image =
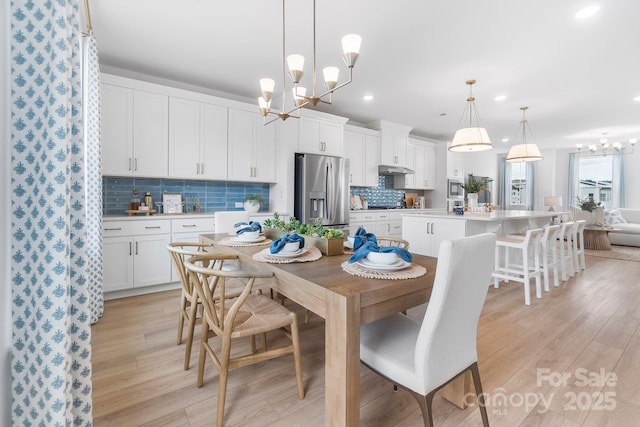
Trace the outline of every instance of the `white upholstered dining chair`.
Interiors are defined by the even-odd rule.
[[[411,393],[420,404],[425,426],[433,426],[432,400],[435,393],[458,376],[469,370],[472,374],[484,427],[489,425],[483,396],[477,360],[476,341],[477,325],[491,279],[494,263],[496,237],[492,232],[451,241],[443,241],[440,247],[436,272],[432,292],[423,321],[419,323],[400,313],[361,326],[361,339],[360,350],[362,363]]]
[[[245,211],[219,211],[214,213],[215,229],[215,233],[226,233],[230,232],[234,230],[234,224],[241,222],[249,222],[249,213]]]

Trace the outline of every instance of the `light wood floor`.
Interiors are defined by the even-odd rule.
[[[640,426],[640,263],[587,257],[587,270],[537,300],[532,295],[532,306],[524,306],[522,286],[512,282],[497,289],[490,288],[478,330],[478,351],[483,387],[488,396],[489,419],[493,426],[604,426]],[[199,339],[194,340],[191,369],[184,372],[182,365],[184,345],[175,345],[178,307],[178,290],[106,302],[104,316],[93,328],[93,410],[95,426],[211,426],[215,419],[217,372],[208,360],[204,388],[195,387]],[[300,325],[306,398],[297,400],[292,356],[234,370],[230,374],[225,420],[227,426],[324,426],[324,322],[314,315],[307,324]],[[422,426],[418,404],[405,391],[394,393],[391,384],[362,366],[361,371],[361,424],[369,426]],[[434,404],[435,424],[439,426],[481,426],[479,410],[473,406],[461,411],[437,395]],[[618,376],[604,385],[600,384],[601,373]],[[410,316],[422,317],[424,306],[409,311]],[[305,311],[288,302],[288,306],[296,310],[302,320]],[[561,375],[570,375],[565,384],[558,379]],[[561,384],[551,383],[545,373]],[[268,340],[280,339],[275,332]]]

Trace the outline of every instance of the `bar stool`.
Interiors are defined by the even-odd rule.
[[[536,289],[536,298],[542,298],[541,275],[540,252],[539,246],[541,238],[544,233],[544,229],[533,229],[527,230],[524,239],[506,236],[497,238],[495,260],[495,269],[492,275],[494,279],[494,288],[498,288],[500,280],[507,281],[513,280],[523,283],[525,296],[525,304],[530,306],[530,279],[535,277]],[[522,259],[522,264],[512,264],[509,260],[509,250],[518,250]],[[500,267],[500,248],[502,247],[504,251],[504,266]],[[530,255],[533,259],[533,267],[530,266]]]
[[[575,250],[575,254],[574,261],[576,271],[581,270],[585,270],[586,266],[585,260],[584,239],[584,230],[586,226],[586,220],[580,220],[575,222],[577,226],[576,233],[576,245],[574,245]]]
[[[557,242],[559,253],[559,261],[561,273],[561,280],[566,281],[575,274],[575,265],[573,251],[573,242],[575,241],[576,231],[576,223],[571,221],[562,223],[560,233]]]
[[[540,247],[542,256],[542,262],[541,273],[543,274],[544,288],[546,292],[550,292],[549,281],[550,269],[553,270],[554,287],[559,287],[559,260],[557,247],[556,243],[561,232],[561,225],[548,225],[544,227],[544,233],[541,239],[541,243]]]

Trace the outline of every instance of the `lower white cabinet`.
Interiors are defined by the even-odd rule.
[[[188,218],[172,219],[171,222],[171,231],[172,229],[171,240],[172,243],[179,242],[200,242],[200,235],[214,233],[215,227],[214,217],[201,218],[187,217]],[[181,280],[171,260],[171,282],[177,282]]]
[[[149,220],[129,221],[123,220],[121,221],[105,221],[103,225],[103,249],[104,291],[108,292],[167,283],[171,282],[171,261],[166,247],[171,241],[171,229],[169,220]]]
[[[360,212],[351,212],[349,216],[349,234],[353,236],[360,226],[369,232],[376,234],[376,236],[382,236],[401,237],[402,233],[402,221],[400,212],[391,211],[377,212],[371,212],[364,211]]]
[[[410,251],[417,254],[434,257],[438,256],[439,249],[440,245],[443,240],[457,239],[465,237],[466,233],[466,221],[454,219],[444,219],[428,217],[419,217],[405,216],[402,220],[402,238],[410,243]]]

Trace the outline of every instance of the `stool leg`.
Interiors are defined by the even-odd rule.
[[[534,250],[534,268],[535,272],[536,292],[536,296],[538,299],[542,298],[542,294],[541,277],[540,279],[541,272],[540,257],[540,253],[539,249],[536,244],[533,248]],[[548,283],[547,286],[548,289]],[[546,274],[545,277],[546,279]]]
[[[549,284],[549,263],[548,250],[546,242],[543,242],[542,247],[542,262],[543,266],[542,268],[542,272],[544,275],[544,289],[547,293],[548,292],[550,291]]]
[[[524,278],[523,276],[524,282],[525,302],[526,306],[531,304],[530,299],[530,279],[529,266],[528,253],[527,248],[523,248],[523,270]]]
[[[559,279],[558,268],[559,270],[558,261],[558,257],[557,248],[555,244],[551,247],[552,252],[553,266],[554,282],[554,286],[557,287],[559,286]]]
[[[494,266],[494,271],[497,273],[501,272],[500,271],[500,260],[499,255],[500,249],[499,245],[496,245],[495,249]],[[498,277],[494,277],[494,288],[499,288],[499,284],[500,280]]]

